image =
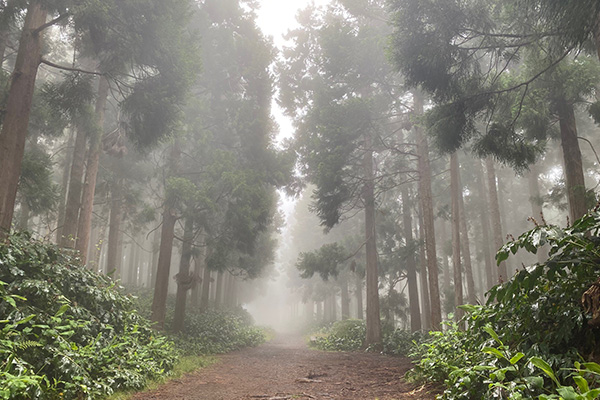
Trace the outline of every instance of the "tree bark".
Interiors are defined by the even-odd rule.
[[[223,303],[222,299],[223,299],[224,274],[224,272],[222,271],[218,271],[217,276],[216,286],[215,297],[215,307],[218,308],[222,308]]]
[[[21,204],[21,208],[18,225],[18,230],[23,231],[29,230],[28,229],[28,224],[30,216],[30,208],[26,200],[24,198]]]
[[[96,122],[99,130],[98,134],[94,135],[91,141],[88,156],[85,180],[82,197],[82,205],[78,224],[77,235],[76,248],[80,253],[84,265],[86,262],[85,257],[89,244],[89,239],[91,227],[93,206],[101,147],[101,142],[105,117],[105,111],[109,88],[109,83],[106,77],[102,76],[99,79],[95,111]]]
[[[210,289],[212,277],[211,276],[211,272],[208,268],[205,263],[203,274],[202,286],[200,306],[201,310],[205,310],[209,308],[210,294]]]
[[[406,265],[408,286],[411,327],[411,331],[413,332],[421,330],[421,316],[419,304],[419,300],[418,285],[416,273],[416,263],[414,255],[412,252],[408,252],[406,260],[405,259]],[[404,184],[401,189],[401,195],[404,233],[406,247],[410,248],[414,246],[414,242],[412,232],[412,219],[408,187]]]
[[[577,130],[574,110],[573,105],[564,99],[560,99],[557,104],[557,111],[560,125],[561,143],[563,154],[564,171],[571,223],[580,218],[587,213],[588,209],[586,203],[586,192],[581,153],[577,136]]]
[[[422,326],[425,331],[429,331],[431,328],[431,323],[430,319],[431,315],[430,297],[429,292],[427,266],[427,259],[425,247],[425,237],[422,207],[421,201],[419,207],[419,237],[422,244],[419,247],[420,280],[421,293],[422,319]]]
[[[75,244],[79,214],[81,206],[82,180],[84,173],[86,136],[82,129],[76,128],[76,134],[73,152],[73,158],[70,171],[69,185],[66,202],[64,222],[62,228],[62,232],[59,241],[59,246],[73,248]]]
[[[364,165],[365,183],[364,187],[365,223],[366,259],[366,290],[367,294],[366,315],[366,338],[365,343],[367,346],[379,343],[381,342],[381,328],[378,285],[377,249],[376,245],[375,206],[373,159],[373,152],[370,134],[365,134],[365,144],[366,150],[363,161]]]
[[[451,156],[450,164],[451,180],[451,201],[452,223],[452,261],[453,267],[454,289],[455,321],[459,321],[463,315],[462,310],[458,307],[464,304],[463,297],[463,285],[462,274],[460,232],[460,217],[459,196],[461,196],[460,190],[458,164],[458,159],[455,151]]]
[[[357,305],[357,319],[361,319],[360,320],[364,319],[363,308],[363,279],[358,272],[355,272],[356,299]]]
[[[429,285],[431,320],[430,318],[431,329],[436,330],[441,330],[441,307],[438,278],[438,270],[436,248],[433,202],[433,197],[431,187],[431,170],[427,137],[420,127],[416,126],[418,158],[419,184],[420,199],[422,204],[425,236],[425,243],[427,258]],[[417,116],[423,115],[423,100],[419,92],[414,92],[414,108]]]
[[[118,180],[111,189],[111,205],[109,221],[108,246],[107,251],[107,270],[109,273],[113,272],[113,279],[117,280],[121,278],[121,260],[118,260],[118,250],[122,216],[122,180]]]
[[[6,107],[0,135],[0,188],[0,238],[4,238],[10,231],[12,222],[18,184],[20,175],[29,120],[37,73],[41,58],[42,34],[36,30],[46,22],[47,12],[41,0],[32,0],[29,4],[22,31],[14,69],[11,78],[10,88],[6,100]]]
[[[483,291],[485,292],[493,287],[495,283],[494,275],[493,258],[490,249],[490,221],[488,216],[490,215],[485,187],[486,186],[481,163],[479,160],[475,167],[477,174],[477,186],[479,190],[479,199],[480,197],[479,208],[480,220],[482,232],[482,244],[486,276],[486,282],[487,288]]]
[[[192,243],[194,235],[193,229],[194,225],[194,218],[190,216],[186,220],[184,226],[184,231],[181,257],[179,267],[179,273],[176,275],[177,289],[173,325],[173,331],[176,333],[183,332],[184,327],[187,297],[188,290],[191,288],[192,278],[190,274],[190,263],[192,255]]]
[[[459,194],[458,200],[459,202],[460,227],[461,243],[461,250],[466,278],[467,288],[468,291],[467,296],[469,304],[476,304],[476,290],[471,259],[470,242],[468,233],[469,233],[464,203],[463,188],[460,173],[460,166],[458,172]]]
[[[504,243],[503,237],[498,196],[496,182],[496,176],[494,162],[491,157],[486,157],[486,168],[487,172],[489,196],[490,202],[493,232],[496,251],[502,247]],[[503,260],[498,267],[498,281],[504,282],[507,279],[508,275],[506,264]]]
[[[70,172],[74,156],[74,145],[76,133],[73,129],[70,129],[66,148],[66,155],[62,165],[63,170],[61,182],[61,190],[59,199],[59,203],[57,207],[58,213],[57,217],[56,238],[56,243],[59,244],[62,239],[62,231],[65,219],[66,207],[66,198],[68,193],[69,185]]]
[[[527,175],[529,192],[529,200],[531,205],[532,217],[536,225],[543,225],[544,222],[542,202],[543,202],[540,191],[539,184],[539,173],[538,166],[534,164],[530,166],[529,171]],[[548,257],[548,253],[547,246],[543,246],[537,249],[536,255],[538,263],[544,263]]]
[[[350,318],[350,302],[348,284],[347,278],[343,277],[340,282],[341,296],[341,319],[344,320]]]

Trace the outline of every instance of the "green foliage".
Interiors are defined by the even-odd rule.
[[[416,345],[423,342],[426,337],[424,333],[420,331],[412,332],[412,333],[406,330],[397,328],[393,330],[385,330],[384,328],[382,341],[383,347],[383,353],[393,355],[406,357],[413,354]]]
[[[577,364],[582,359],[592,355],[600,340],[599,333],[588,325],[586,316],[580,305],[582,295],[598,277],[597,266],[600,256],[598,249],[600,226],[600,215],[596,210],[575,222],[571,227],[564,229],[554,226],[538,226],[505,245],[497,254],[497,261],[501,262],[521,248],[534,254],[539,247],[546,245],[550,248],[548,262],[529,267],[518,272],[509,282],[495,287],[490,291],[487,306],[461,306],[467,313],[463,320],[467,329],[461,330],[453,324],[444,332],[432,332],[430,340],[419,346],[416,354],[420,359],[413,373],[415,377],[445,383],[444,399],[500,398],[517,399],[529,398],[552,399],[583,399],[596,397],[598,384],[593,372],[594,364]],[[575,364],[575,371],[570,367]]]
[[[360,350],[363,346],[366,333],[366,328],[365,321],[361,320],[349,319],[348,320],[338,321],[329,326],[322,329],[316,333],[314,339],[311,339],[310,345],[321,350],[340,351],[353,351]]]
[[[144,387],[148,379],[160,376],[171,369],[177,357],[171,342],[152,330],[149,322],[134,312],[132,301],[119,293],[111,280],[79,266],[77,260],[67,253],[61,253],[57,247],[33,241],[25,234],[9,236],[8,244],[0,244],[0,278],[2,282],[0,310],[0,385],[4,399],[41,398],[91,399],[109,394],[118,389],[138,389]]]
[[[337,243],[333,243],[331,244],[326,244],[316,251],[300,253],[296,266],[299,271],[302,278],[310,278],[317,272],[323,280],[328,280],[330,276],[337,277],[339,273],[340,266],[348,257],[346,249]]]

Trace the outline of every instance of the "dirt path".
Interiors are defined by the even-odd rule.
[[[419,387],[406,383],[402,377],[411,366],[409,360],[368,353],[345,353],[323,352],[309,349],[299,337],[280,336],[272,341],[259,347],[236,352],[222,356],[217,364],[169,383],[152,392],[138,393],[133,399],[190,400],[243,400],[260,399],[266,400],[309,399],[327,400],[331,399],[350,400],[366,399],[373,400],[433,399],[434,395]]]

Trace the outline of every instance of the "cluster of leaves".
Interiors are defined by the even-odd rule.
[[[313,335],[309,345],[318,349],[332,351],[355,351],[363,348],[366,331],[365,320],[349,319],[347,320],[337,321],[330,325],[323,328]]]
[[[41,398],[89,399],[101,397],[121,389],[136,389],[144,387],[149,379],[156,378],[171,370],[178,356],[171,342],[151,329],[149,322],[134,311],[131,299],[119,293],[111,280],[81,267],[75,258],[53,246],[34,241],[24,234],[10,236],[7,242],[0,245],[0,352],[0,399]]]
[[[242,308],[233,310],[208,310],[204,312],[194,312],[187,315],[185,333],[175,338],[176,345],[188,354],[194,354],[203,355],[224,353],[248,347],[257,346],[265,342],[266,338],[263,330],[252,325],[252,317]]]
[[[597,278],[597,265],[600,258],[597,247],[600,224],[600,213],[594,211],[575,222],[571,227],[564,229],[553,226],[538,226],[503,247],[496,256],[499,262],[521,249],[535,253],[542,245],[550,248],[548,261],[521,270],[509,282],[492,288],[486,306],[462,306],[468,313],[461,323],[467,328],[460,330],[457,325],[452,325],[444,332],[432,332],[430,340],[419,346],[415,355],[420,359],[414,371],[415,376],[431,381],[444,382],[446,386],[443,399],[496,398],[559,398],[595,398],[596,379],[591,379],[592,389],[586,377],[594,373],[596,367],[594,363],[576,364],[583,358],[591,358],[599,340],[599,331],[587,325],[587,317],[580,304],[581,297]]]

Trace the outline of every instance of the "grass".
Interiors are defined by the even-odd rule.
[[[150,391],[155,389],[171,380],[177,379],[186,374],[193,372],[211,365],[217,362],[217,358],[213,356],[186,356],[180,358],[178,362],[175,366],[171,374],[164,376],[157,380],[150,382],[143,392]],[[129,400],[137,391],[118,391],[106,399],[108,400]]]

